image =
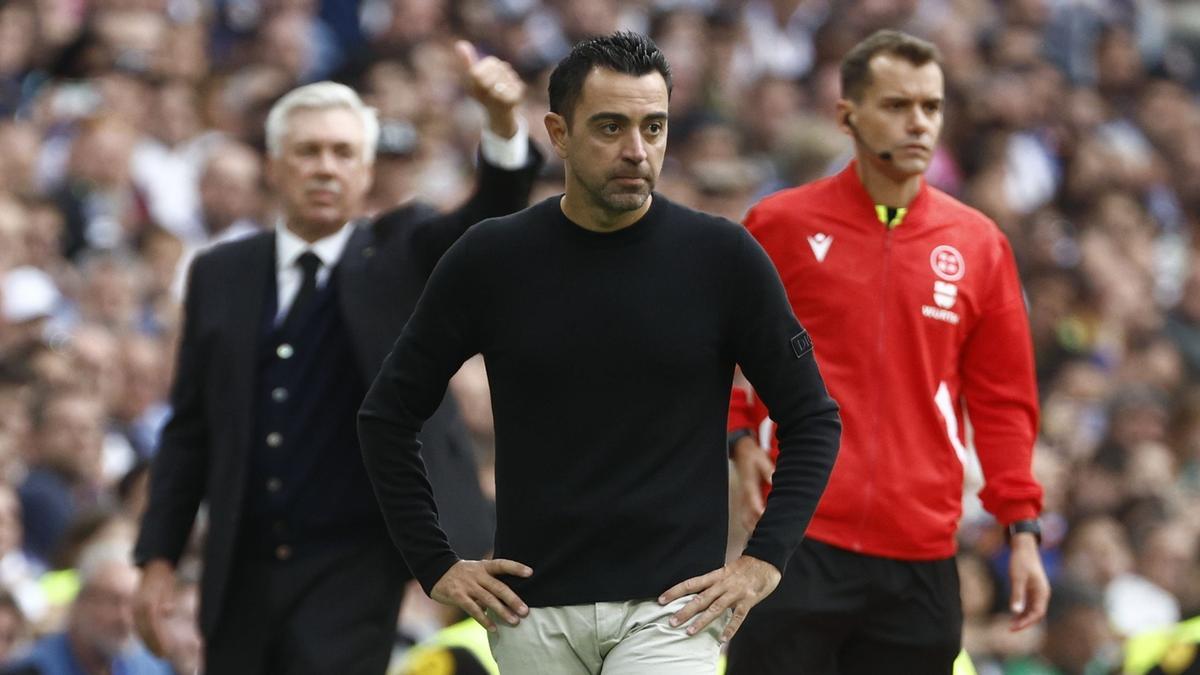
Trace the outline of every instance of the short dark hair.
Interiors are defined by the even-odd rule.
[[[1046,618],[1048,624],[1058,624],[1070,614],[1078,610],[1089,610],[1104,611],[1104,596],[1102,591],[1095,586],[1073,578],[1068,575],[1057,580],[1052,586]]]
[[[876,56],[882,54],[894,55],[904,59],[918,67],[933,62],[941,66],[942,57],[939,49],[930,42],[899,31],[885,29],[877,31],[851,49],[842,62],[840,71],[842,94],[844,98],[859,101],[872,80],[870,69],[870,61]]]
[[[629,75],[640,76],[656,71],[661,74],[666,84],[669,98],[672,87],[671,71],[664,55],[650,38],[634,32],[622,31],[611,35],[590,38],[575,44],[570,53],[560,61],[550,76],[548,91],[550,110],[564,117],[570,123],[573,111],[582,93],[584,82],[591,71],[598,67]]]

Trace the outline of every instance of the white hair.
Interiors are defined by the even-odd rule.
[[[357,115],[361,121],[364,133],[364,161],[370,165],[374,160],[379,134],[378,114],[375,108],[365,105],[355,91],[348,86],[330,81],[324,81],[301,86],[291,91],[278,100],[269,111],[265,125],[267,150],[272,157],[281,156],[290,114],[297,109],[316,109],[345,108]]]
[[[88,587],[102,573],[115,564],[125,568],[133,568],[132,553],[132,543],[117,539],[107,539],[88,545],[79,556],[79,561],[77,565],[78,575],[82,587]]]

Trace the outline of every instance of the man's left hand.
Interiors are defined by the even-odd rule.
[[[732,563],[707,574],[683,581],[669,589],[658,598],[659,603],[664,605],[686,595],[696,594],[695,598],[672,616],[670,622],[672,626],[681,626],[696,617],[686,630],[690,636],[702,630],[726,610],[732,608],[732,617],[721,636],[721,642],[727,642],[736,633],[750,610],[775,589],[781,578],[781,572],[769,563],[743,554]]]
[[[501,138],[510,138],[518,131],[517,107],[524,98],[525,85],[510,64],[494,56],[480,58],[473,44],[463,39],[455,43],[455,48],[465,75],[465,85],[470,96],[483,106],[487,114],[489,128]]]
[[[1038,623],[1045,615],[1050,595],[1050,587],[1041,561],[1036,537],[1030,533],[1017,533],[1012,536],[1009,570],[1012,591],[1010,601],[1010,608],[1013,614],[1010,624],[1010,630],[1016,632]]]

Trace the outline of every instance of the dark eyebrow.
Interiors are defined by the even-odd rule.
[[[629,117],[623,114],[612,112],[601,111],[592,115],[588,119],[589,123],[604,120],[610,120],[620,122],[629,122]]]
[[[898,102],[903,103],[915,102],[926,103],[934,102],[940,104],[944,101],[944,97],[937,96],[926,98],[917,98],[899,95],[882,96],[882,102],[887,103],[894,103]]]
[[[587,119],[590,124],[602,120],[610,120],[623,123],[627,123],[631,120],[628,116],[620,113],[602,111],[592,115]],[[645,121],[658,121],[667,119],[668,116],[666,112],[655,112],[647,115],[642,119]]]

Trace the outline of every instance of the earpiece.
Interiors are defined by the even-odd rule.
[[[843,117],[843,123],[851,130],[853,135],[857,142],[884,161],[890,162],[894,159],[891,151],[876,151],[865,141],[857,129],[856,125],[851,120],[850,112],[846,112]]]

